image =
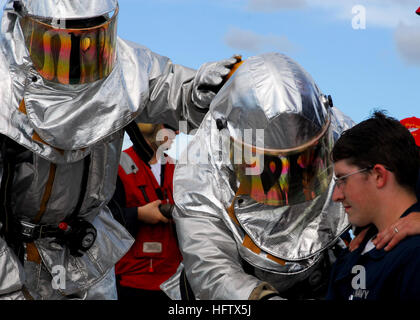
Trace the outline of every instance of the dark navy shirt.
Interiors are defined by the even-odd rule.
[[[420,235],[408,237],[403,240],[390,251],[378,250],[375,248],[362,255],[364,249],[367,242],[377,233],[377,229],[372,225],[359,248],[352,252],[347,251],[337,260],[332,269],[328,291],[326,300],[416,300],[420,301]],[[420,202],[418,202],[405,211],[404,216],[414,211],[420,211]]]

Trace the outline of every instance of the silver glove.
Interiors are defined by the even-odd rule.
[[[231,58],[215,62],[211,62],[203,64],[199,69],[195,77],[193,82],[192,95],[192,100],[196,106],[202,109],[207,110],[209,107],[212,100],[222,86],[226,77],[229,73],[236,62],[240,61],[240,56],[235,56]]]

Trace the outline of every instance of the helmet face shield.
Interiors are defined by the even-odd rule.
[[[330,157],[330,151],[332,150],[333,140],[331,130],[327,130],[313,143],[305,148],[286,152],[270,150],[257,150],[249,151],[247,156],[245,155],[247,146],[241,143],[234,141],[231,145],[231,150],[230,154],[237,180],[239,181],[241,190],[257,202],[273,206],[279,206],[292,205],[312,200],[327,190],[331,181],[333,172]],[[238,163],[238,158],[242,158],[242,163]],[[242,157],[237,156],[242,153]],[[254,152],[250,158],[251,152]]]
[[[58,23],[51,23],[55,20],[48,21],[26,15],[20,19],[21,27],[24,35],[25,43],[32,61],[36,69],[44,79],[64,84],[81,84],[93,82],[107,77],[112,71],[116,61],[117,18],[118,12],[118,6],[110,19],[101,16],[102,20],[98,25],[81,24],[78,26],[73,23],[77,20],[57,20]],[[60,22],[64,26],[71,26],[68,28],[59,28]],[[86,19],[87,22],[96,21],[93,19]]]

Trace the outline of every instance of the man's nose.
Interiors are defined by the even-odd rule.
[[[344,195],[340,187],[336,185],[335,186],[333,192],[332,199],[333,201],[338,202],[343,201],[344,197]]]

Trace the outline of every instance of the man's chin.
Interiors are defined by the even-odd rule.
[[[348,219],[348,220],[353,226],[360,227],[365,224],[353,214],[352,213],[351,211],[346,211],[346,212]]]
[[[365,221],[361,221],[357,219],[349,217],[349,219],[348,219],[351,225],[359,228],[363,229],[368,226],[370,225],[370,223]]]

